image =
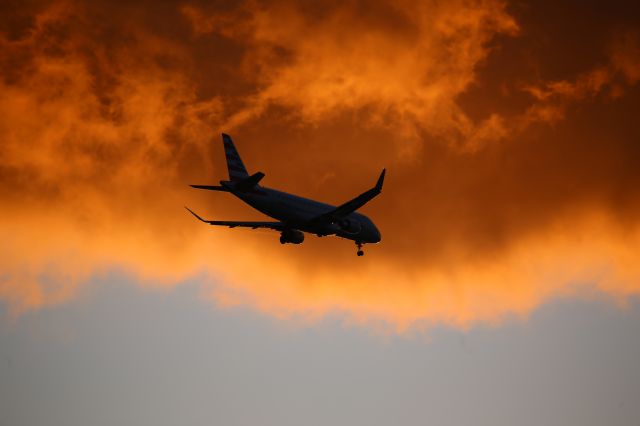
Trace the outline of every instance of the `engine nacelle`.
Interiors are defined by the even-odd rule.
[[[298,244],[302,243],[304,240],[304,233],[301,231],[293,229],[289,229],[282,231],[280,238],[280,243],[283,244],[287,243]]]
[[[341,230],[347,233],[352,234],[358,234],[361,230],[361,226],[360,222],[353,220],[348,219],[344,219],[338,222],[338,224]]]

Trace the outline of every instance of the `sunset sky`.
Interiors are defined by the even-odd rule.
[[[640,103],[640,7],[631,1],[242,1],[1,1],[0,5],[0,425],[167,424],[339,424],[636,425],[640,415]],[[302,245],[279,245],[277,232],[206,227],[183,210],[185,204],[211,219],[264,221],[264,217],[228,194],[193,190],[188,184],[214,184],[227,177],[220,132],[230,133],[250,173],[265,172],[264,185],[338,205],[372,186],[383,166],[388,170],[383,193],[360,210],[376,221],[383,240],[358,258],[352,241],[308,236]]]

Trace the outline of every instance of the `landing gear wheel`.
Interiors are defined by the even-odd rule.
[[[357,256],[363,256],[364,254],[363,250],[362,249],[362,243],[358,241],[356,241],[357,249],[358,247]]]
[[[286,242],[283,236],[280,236],[280,242],[281,244],[285,244]]]
[[[358,250],[357,252],[357,256],[363,256],[364,254],[363,250]]]

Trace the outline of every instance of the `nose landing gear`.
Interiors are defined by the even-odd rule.
[[[362,249],[362,243],[358,241],[356,241],[357,249],[358,247],[357,256],[362,256],[364,255],[364,251]]]

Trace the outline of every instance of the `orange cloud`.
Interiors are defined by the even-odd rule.
[[[195,276],[213,282],[209,294],[221,305],[248,304],[271,315],[315,318],[336,310],[363,324],[383,320],[402,330],[413,324],[442,322],[464,327],[479,321],[497,321],[509,314],[525,315],[549,298],[593,288],[621,298],[639,291],[638,185],[636,131],[625,115],[636,102],[637,43],[631,34],[615,42],[606,63],[594,59],[583,71],[549,79],[532,79],[525,73],[498,80],[492,76],[516,60],[500,58],[500,40],[517,43],[528,22],[516,22],[502,1],[361,4],[355,1],[304,6],[293,2],[249,2],[223,12],[191,4],[169,4],[152,12],[140,5],[97,7],[72,2],[45,4],[2,18],[0,102],[0,193],[3,203],[0,219],[0,296],[16,313],[67,300],[94,276],[119,268],[136,277],[142,285],[171,287]],[[219,194],[204,194],[187,188],[187,183],[205,183],[225,175],[218,133],[231,127],[247,166],[267,171],[265,184],[338,204],[368,187],[382,165],[390,170],[383,195],[363,209],[379,223],[384,239],[360,260],[346,241],[310,237],[299,247],[279,246],[276,234],[208,228],[192,220],[181,208],[186,203],[207,214],[222,218],[251,218],[250,209]]]
[[[477,124],[472,122],[457,105],[456,98],[473,82],[475,69],[489,54],[488,42],[499,34],[516,34],[519,28],[500,0],[471,3],[465,1],[443,2],[436,1],[365,4],[356,1],[336,2],[322,11],[320,20],[314,13],[293,2],[275,2],[264,6],[249,1],[230,13],[208,15],[193,6],[184,6],[183,13],[189,18],[197,35],[215,32],[241,41],[246,44],[248,51],[241,71],[256,80],[257,90],[250,100],[250,105],[230,118],[225,127],[237,126],[264,112],[267,107],[274,104],[292,108],[303,121],[310,123],[327,120],[356,109],[367,109],[367,119],[371,124],[387,126],[409,138],[417,138],[420,131],[425,129],[455,144],[474,143],[493,132],[502,133],[495,118]]]
[[[507,314],[526,315],[550,297],[573,294],[596,281],[596,288],[618,298],[637,293],[640,274],[637,265],[637,249],[640,239],[637,225],[632,229],[623,229],[606,215],[595,214],[576,223],[556,223],[543,234],[521,239],[504,252],[494,257],[472,256],[460,253],[447,262],[420,268],[399,268],[394,262],[383,259],[368,263],[365,269],[345,269],[338,274],[330,270],[324,270],[314,274],[301,270],[278,276],[276,280],[268,280],[253,271],[235,272],[230,289],[218,289],[214,296],[223,300],[226,291],[236,294],[240,288],[251,301],[266,312],[288,315],[303,311],[313,318],[334,311],[351,313],[354,320],[365,324],[377,320],[390,321],[400,329],[422,322],[427,324],[444,323],[464,328],[479,320],[497,322]],[[261,265],[260,258],[251,258],[257,265]]]

